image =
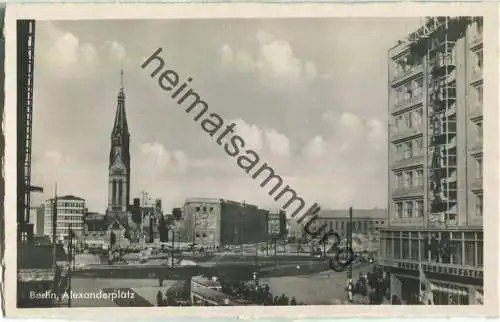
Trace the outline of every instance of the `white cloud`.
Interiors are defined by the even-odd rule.
[[[260,128],[258,125],[250,124],[241,119],[232,120],[236,125],[235,132],[242,137],[246,144],[246,147],[259,151],[265,151],[270,152],[273,156],[282,157],[288,157],[291,153],[291,143],[287,136],[274,129]]]
[[[232,64],[234,59],[234,56],[232,48],[228,45],[230,44],[224,44],[220,50],[221,59],[224,64]]]
[[[259,46],[253,51],[242,48],[235,49],[226,43],[221,47],[220,52],[221,60],[226,67],[229,66],[238,71],[247,72],[258,72],[263,82],[279,82],[271,84],[279,84],[283,83],[292,84],[301,84],[304,80],[309,81],[317,78],[318,74],[317,67],[313,62],[309,61],[302,62],[294,53],[290,43],[282,39],[276,39],[273,35],[261,30],[255,35]]]
[[[316,136],[308,143],[304,149],[304,154],[306,157],[313,158],[319,158],[325,155],[327,148],[326,143],[322,136]]]
[[[124,60],[126,55],[126,53],[125,49],[121,44],[116,41],[107,41],[105,46],[109,52],[109,58],[114,61],[118,61],[120,62]]]
[[[235,132],[242,137],[245,142],[247,147],[253,149],[258,150],[262,149],[263,145],[263,135],[261,131],[258,126],[246,123],[243,119],[236,119],[231,122],[236,123]]]
[[[265,136],[270,152],[277,156],[285,157],[290,155],[290,142],[288,138],[284,135],[280,133],[273,129],[265,131]]]
[[[53,75],[60,76],[68,76],[67,73],[73,74],[76,72],[80,75],[96,67],[98,60],[98,56],[96,48],[91,43],[82,43],[74,34],[60,30],[50,22],[43,22],[36,27],[43,30],[37,32],[42,36],[37,39],[37,57],[47,63],[42,65],[58,71],[51,74]]]
[[[163,145],[157,142],[151,143],[144,143],[140,145],[140,151],[143,156],[150,161],[149,163],[154,166],[153,170],[162,171],[166,170],[170,163],[170,154]]]

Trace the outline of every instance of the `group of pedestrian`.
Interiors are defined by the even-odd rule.
[[[358,295],[358,297],[361,297],[361,302],[369,302],[365,304],[379,305],[383,303],[385,299],[389,300],[389,279],[380,269],[374,268],[372,272],[360,273],[359,278],[353,286],[351,283],[352,295]],[[351,297],[349,301],[354,301]]]

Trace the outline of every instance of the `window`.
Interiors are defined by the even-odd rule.
[[[483,136],[483,126],[482,122],[478,122],[480,123],[477,123],[477,131],[478,141],[482,142]]]
[[[397,187],[399,189],[403,187],[403,176],[401,172],[397,173],[396,174],[396,189]]]
[[[404,173],[404,186],[405,188],[409,188],[412,187],[413,183],[413,173],[410,171]]]
[[[406,201],[406,211],[407,217],[413,217],[413,203],[412,201],[408,201],[407,203]]]
[[[395,118],[395,130],[398,131],[399,131],[402,125],[402,121],[403,119],[402,115],[397,115]]]
[[[478,158],[476,161],[476,177],[477,179],[481,179],[483,176],[483,160],[482,158]]]
[[[483,216],[483,195],[482,193],[478,193],[476,196],[476,215],[479,216]]]
[[[475,63],[474,68],[475,73],[476,72],[480,72],[482,70],[483,66],[483,51],[484,50],[480,49],[474,52]]]
[[[415,80],[413,84],[414,88],[414,92],[415,96],[421,95],[422,94],[423,86],[423,79],[421,78],[416,80]]]
[[[424,215],[424,204],[423,200],[417,200],[416,203],[416,216],[419,217],[423,217]]]
[[[397,202],[395,205],[396,213],[399,218],[402,218],[403,214],[403,206],[402,202]]]
[[[409,142],[405,142],[403,145],[403,157],[404,159],[408,159],[412,157],[412,143],[411,141]]]
[[[405,125],[407,129],[411,129],[412,127],[412,120],[411,113],[405,113],[404,116]]]
[[[398,161],[402,159],[403,153],[403,149],[402,144],[396,144],[395,147],[395,159]]]
[[[196,212],[200,212],[200,207],[197,207],[195,208]]]
[[[415,176],[414,185],[418,187],[422,186],[423,184],[423,170],[421,169],[415,171]]]
[[[481,85],[479,85],[475,87],[476,92],[476,96],[477,102],[482,103],[483,103],[483,86]]]
[[[420,156],[422,154],[423,150],[423,139],[421,138],[417,139],[416,139],[413,148],[414,146],[414,150],[413,155],[418,156]]]

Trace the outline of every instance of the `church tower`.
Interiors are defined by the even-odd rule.
[[[121,214],[125,214],[129,206],[130,196],[130,153],[129,149],[130,139],[130,135],[127,122],[125,106],[125,96],[123,82],[123,67],[121,70],[121,85],[118,95],[117,106],[113,129],[111,135],[111,146],[109,158],[109,170],[108,209],[107,213],[113,213],[117,215]]]

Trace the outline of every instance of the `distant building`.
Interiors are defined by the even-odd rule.
[[[281,239],[286,237],[287,233],[287,223],[286,212],[282,210],[277,211],[269,211],[268,216],[268,233],[269,239],[277,239],[277,238]]]
[[[267,241],[268,212],[253,205],[215,198],[191,198],[186,200],[183,209],[184,223],[187,241],[210,246],[236,245],[253,242]]]
[[[382,226],[386,225],[387,217],[387,210],[375,208],[371,209],[358,209],[354,208],[352,218],[352,230],[353,234],[371,234],[376,232]],[[331,230],[339,234],[340,238],[346,236],[349,228],[348,224],[349,220],[349,209],[341,210],[326,210],[326,209],[319,212],[319,216],[314,224],[314,227],[318,227],[327,224],[327,230]]]
[[[56,240],[67,240],[69,235],[69,229],[72,229],[76,236],[82,236],[84,228],[83,219],[85,208],[85,200],[79,197],[71,195],[67,195],[65,196],[57,197],[57,203],[56,207],[57,211],[56,228]],[[48,236],[52,239],[53,233],[54,200],[54,198],[52,198],[43,202],[44,216],[44,234]]]
[[[33,232],[34,236],[43,236],[44,234],[44,205],[39,205],[41,206],[31,207],[30,210],[30,219],[29,223],[33,225]]]
[[[127,235],[128,230],[117,217],[96,213],[86,213],[84,220],[84,226],[85,228],[81,244],[88,248],[100,248],[107,249],[111,247],[111,234],[114,233],[115,245],[122,247],[127,247],[130,243],[129,239]]]

